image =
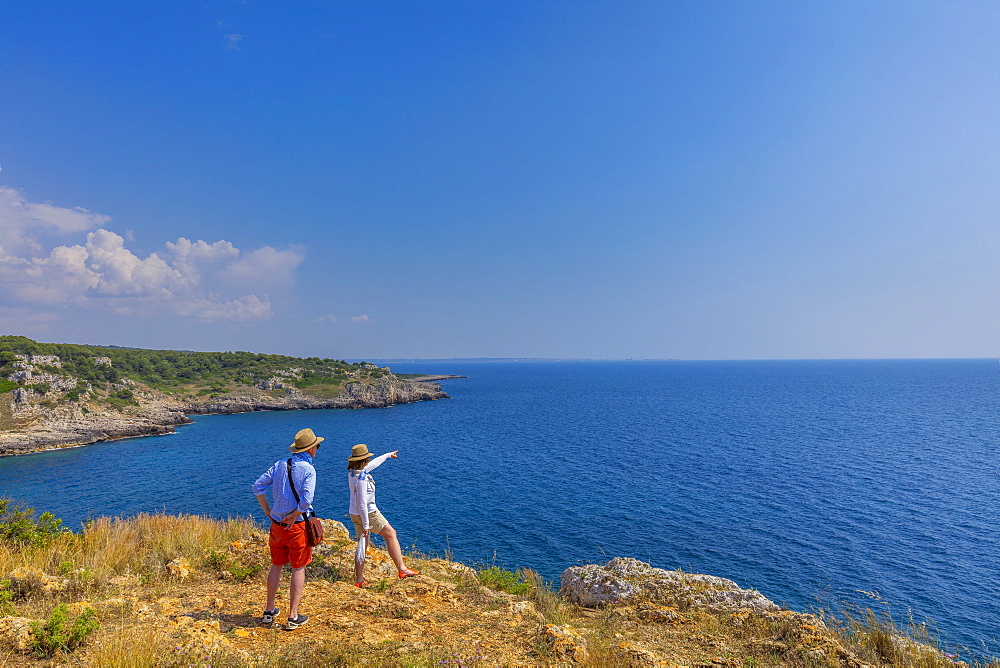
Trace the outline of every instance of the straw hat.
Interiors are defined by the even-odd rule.
[[[289,450],[293,453],[300,453],[308,450],[325,439],[322,437],[317,437],[312,429],[306,428],[299,431],[295,436],[295,442],[289,446]]]
[[[351,455],[348,459],[349,462],[363,460],[371,457],[372,456],[368,449],[366,444],[358,444],[353,446]]]

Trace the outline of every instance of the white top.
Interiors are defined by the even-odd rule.
[[[348,470],[348,482],[350,494],[349,514],[360,516],[363,528],[370,529],[368,513],[378,511],[375,500],[375,481],[369,473],[386,461],[392,453],[391,452],[382,455],[372,460],[362,469]],[[362,508],[367,510],[361,512]]]

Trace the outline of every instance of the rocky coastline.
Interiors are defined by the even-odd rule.
[[[338,396],[329,398],[312,396],[292,387],[270,390],[248,388],[197,401],[183,401],[149,389],[135,386],[139,405],[120,409],[90,406],[64,405],[49,407],[41,405],[19,406],[15,402],[10,406],[17,416],[19,424],[0,432],[0,456],[13,456],[133,437],[169,434],[178,426],[192,423],[191,415],[216,415],[278,410],[379,408],[399,404],[448,398],[437,383],[407,381],[388,376],[372,383],[347,383]]]

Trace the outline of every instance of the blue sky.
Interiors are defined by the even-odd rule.
[[[205,350],[245,350],[342,358],[494,356],[628,358],[996,357],[1000,327],[1000,4],[993,2],[749,2],[557,1],[410,2],[209,0],[144,3],[17,0],[0,5],[0,330],[43,340]]]

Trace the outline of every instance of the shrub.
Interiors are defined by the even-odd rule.
[[[56,606],[52,611],[49,618],[45,623],[39,622],[33,622],[31,626],[31,648],[41,656],[50,656],[60,651],[71,651],[81,644],[85,639],[99,628],[99,624],[94,617],[94,611],[89,608],[70,622],[68,608],[64,603]]]
[[[262,570],[263,566],[258,563],[243,564],[233,558],[227,553],[214,550],[211,550],[207,560],[208,565],[220,571],[220,573],[225,573],[234,580],[242,582],[247,580]]]
[[[526,595],[530,591],[531,585],[522,579],[521,574],[498,567],[494,566],[476,573],[481,583],[493,589],[517,595]]]
[[[70,532],[62,524],[62,520],[58,519],[52,513],[44,512],[35,519],[33,509],[14,504],[10,499],[0,499],[0,541],[20,545],[29,545],[40,546],[48,543],[58,536]]]
[[[12,603],[14,595],[13,591],[11,589],[11,581],[9,580],[0,580],[0,616],[7,615],[12,615],[14,612],[14,608]]]
[[[9,392],[19,387],[18,383],[8,380],[4,379],[0,379],[0,393],[4,393]]]

